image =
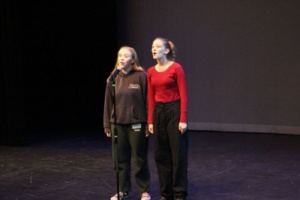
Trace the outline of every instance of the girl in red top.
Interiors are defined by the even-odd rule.
[[[187,195],[188,178],[187,177],[188,155],[187,115],[187,91],[185,75],[184,71],[181,65],[175,61],[175,47],[172,42],[164,38],[156,38],[152,44],[152,53],[153,57],[158,63],[147,70],[148,90],[148,124],[149,132],[154,136],[154,153],[158,174],[160,186],[161,200],[171,200],[175,197],[176,200],[185,200]]]

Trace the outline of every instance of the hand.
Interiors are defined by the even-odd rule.
[[[153,124],[149,124],[148,127],[149,132],[152,134],[153,134]]]
[[[179,129],[181,133],[182,134],[186,132],[187,128],[187,123],[184,123],[180,122],[179,125]]]
[[[125,68],[125,65],[121,63],[118,64],[120,65],[116,68],[119,70],[123,70],[121,69]]]
[[[106,136],[109,137],[111,137],[111,132],[106,132]]]

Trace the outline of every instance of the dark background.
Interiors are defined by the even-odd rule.
[[[69,131],[102,132],[102,118],[103,96],[106,78],[115,63],[117,49],[116,16],[116,1],[109,1],[104,4],[100,1],[36,1],[32,2],[22,1],[13,1],[3,0],[1,4],[1,68],[0,77],[1,81],[0,114],[0,144],[23,144],[32,133],[59,131]]]
[[[189,106],[188,121],[190,130],[294,134],[300,134],[300,36],[300,2],[291,0],[259,0],[247,1],[235,0],[187,1],[159,0],[147,1],[143,0],[109,1],[104,3],[99,1],[60,1],[56,2],[45,0],[35,2],[2,0],[0,6],[1,17],[0,120],[0,144],[24,144],[31,135],[41,136],[46,133],[56,133],[71,134],[78,132],[85,134],[93,133],[103,135],[102,120],[103,97],[106,78],[114,66],[118,49],[125,44],[137,49],[141,65],[146,69],[155,63],[151,55],[151,43],[155,37],[160,36],[168,38],[174,42],[177,48],[177,61],[181,63],[186,72],[189,98]]]
[[[118,15],[122,16],[118,21],[118,37],[125,41],[130,41],[131,45],[135,47],[139,54],[141,64],[146,67],[152,66],[154,62],[151,55],[151,44],[154,38],[158,36],[166,37],[173,41],[177,48],[176,60],[181,63],[186,73],[189,99],[188,124],[190,130],[202,130],[232,132],[276,133],[285,134],[300,134],[300,78],[300,1],[292,0],[193,0],[186,1],[182,0],[154,0],[150,1],[127,0],[117,2],[123,9],[118,10]]]

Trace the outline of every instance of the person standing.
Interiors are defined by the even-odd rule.
[[[119,175],[119,195],[117,194],[111,197],[111,200],[122,200],[127,198],[131,189],[131,168],[131,156],[133,157],[134,173],[137,188],[141,195],[141,200],[151,200],[151,197],[149,193],[150,187],[150,173],[148,161],[148,144],[149,142],[147,126],[147,78],[145,70],[139,65],[137,53],[134,48],[128,46],[124,46],[119,49],[117,56],[117,60],[113,71],[107,80],[105,94],[103,120],[104,131],[107,137],[111,137],[112,139],[113,150],[114,169],[118,171]]]
[[[158,63],[147,70],[148,90],[148,128],[154,139],[154,157],[157,169],[160,187],[161,200],[173,200],[175,196],[175,200],[185,200],[188,195],[187,191],[188,185],[188,145],[187,122],[187,108],[188,103],[186,81],[184,70],[178,62],[175,62],[175,47],[172,42],[165,38],[157,37],[152,44],[152,55],[154,60]]]

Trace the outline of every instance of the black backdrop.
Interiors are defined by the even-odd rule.
[[[0,144],[17,145],[24,144],[31,133],[53,131],[75,131],[79,130],[90,131],[102,131],[102,116],[103,96],[106,77],[114,65],[117,48],[116,25],[116,1],[107,1],[104,6],[101,1],[86,2],[70,1],[42,1],[32,2],[3,0],[1,4],[1,68],[0,129]]]

